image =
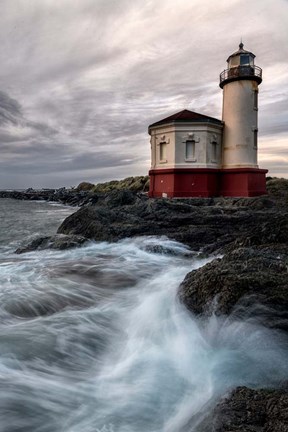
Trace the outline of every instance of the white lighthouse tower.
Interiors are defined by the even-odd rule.
[[[224,124],[222,148],[222,194],[226,196],[251,196],[260,195],[266,192],[265,179],[266,170],[259,170],[257,161],[258,115],[258,87],[262,80],[262,69],[254,64],[255,55],[251,52],[243,49],[243,43],[241,42],[237,51],[228,57],[227,62],[229,67],[220,74],[220,86],[223,90],[223,105],[222,120]]]

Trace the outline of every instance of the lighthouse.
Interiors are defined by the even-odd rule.
[[[150,125],[148,130],[151,137],[151,157],[150,184],[149,197],[208,197],[215,196],[248,197],[266,194],[266,183],[265,176],[268,170],[260,169],[257,162],[258,114],[258,87],[262,81],[262,69],[254,64],[255,55],[249,51],[245,50],[242,41],[238,50],[229,56],[227,60],[227,68],[220,75],[220,87],[223,91],[223,107],[221,120],[188,110],[181,111]]]
[[[259,169],[257,159],[258,146],[257,142],[258,138],[258,87],[262,81],[262,69],[254,64],[255,55],[251,52],[244,49],[242,41],[240,42],[239,49],[228,57],[227,62],[227,68],[220,75],[220,86],[223,90],[223,99],[222,120],[224,124],[222,144],[222,171],[221,194],[225,196],[254,196],[266,193],[265,176],[267,171]]]

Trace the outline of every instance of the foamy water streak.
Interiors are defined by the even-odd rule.
[[[5,252],[0,266],[0,311],[1,323],[0,346],[0,431],[68,432],[158,432],[197,431],[198,420],[210,409],[217,397],[237,385],[248,385],[254,387],[279,384],[287,375],[287,342],[281,334],[264,328],[256,323],[213,317],[206,323],[194,318],[177,300],[177,288],[187,272],[204,264],[207,260],[199,259],[180,244],[169,240],[149,237],[125,240],[116,244],[92,243],[82,248],[64,252],[44,251],[18,256]],[[154,253],[163,250],[166,254]]]

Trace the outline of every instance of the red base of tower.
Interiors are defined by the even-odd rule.
[[[221,170],[213,169],[198,169],[168,169],[150,170],[150,184],[149,197],[214,197],[218,196],[237,197],[251,197],[267,194],[265,177],[267,170],[251,168],[225,169]]]
[[[228,197],[251,197],[263,195],[267,194],[266,185],[266,179],[265,177],[268,170],[261,169],[245,168],[240,168],[238,169],[226,169],[221,170],[221,182],[220,195]]]

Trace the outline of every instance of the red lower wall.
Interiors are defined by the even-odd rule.
[[[256,196],[266,194],[266,182],[265,177],[267,170],[244,168],[224,170],[208,169],[198,169],[168,169],[150,170],[150,184],[149,197],[160,197],[164,196],[171,197],[211,197],[216,196],[245,197]]]
[[[266,180],[265,176],[268,171],[260,169],[241,169],[221,170],[220,191],[221,196],[241,197],[251,197],[256,196],[263,195],[267,194],[266,185]]]
[[[217,193],[219,180],[218,170],[198,169],[163,169],[159,170],[152,170],[149,172],[150,178],[150,184],[149,197],[162,197],[163,194],[168,196],[166,197],[206,197],[213,196]]]

